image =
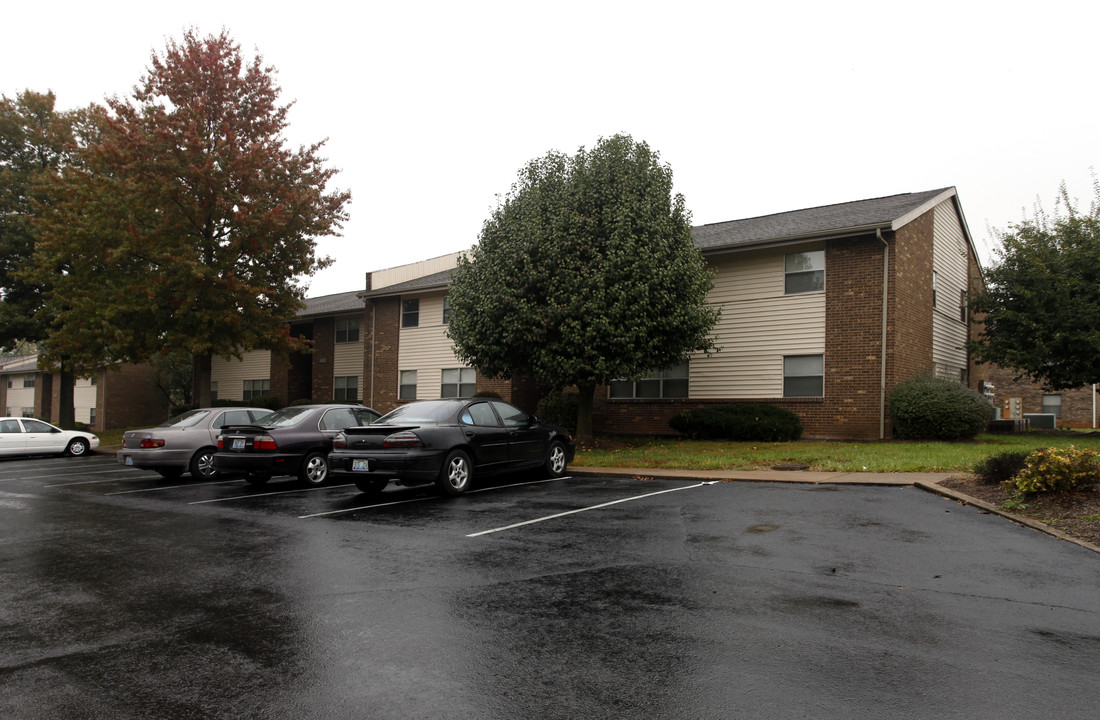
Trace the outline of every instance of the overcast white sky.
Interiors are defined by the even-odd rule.
[[[980,253],[987,262],[993,242],[988,230],[1021,220],[1039,198],[1049,210],[1062,180],[1087,208],[1100,148],[1096,42],[1100,3],[1077,1],[774,2],[558,0],[539,4],[477,0],[462,2],[236,2],[62,2],[7,6],[0,55],[0,93],[12,97],[23,89],[55,91],[61,110],[128,93],[148,67],[150,55],[192,26],[205,35],[227,28],[248,57],[258,51],[277,71],[283,101],[295,101],[287,138],[296,146],[328,137],[326,156],[341,171],[335,184],[354,194],[343,237],[320,240],[319,249],[337,262],[309,280],[309,297],[361,289],[367,272],[434,257],[473,246],[482,224],[527,161],[554,149],[570,152],[621,131],[646,142],[668,163],[697,225],[853,200],[955,186]]]

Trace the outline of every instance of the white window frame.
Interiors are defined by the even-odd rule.
[[[609,399],[620,400],[684,399],[690,397],[690,362],[685,362],[665,370],[654,372],[636,381],[624,380],[613,380],[608,389]],[[654,388],[658,389],[656,396],[648,391]]]
[[[270,379],[258,379],[256,380],[244,380],[242,390],[242,399],[245,401],[260,397],[266,396],[270,394]]]
[[[337,318],[335,322],[334,342],[339,344],[359,342],[360,338],[360,332],[359,319],[354,317]]]
[[[412,328],[419,327],[419,317],[420,311],[419,298],[401,298],[401,328]]]
[[[333,401],[359,401],[359,380],[358,376],[334,376],[333,393]]]
[[[825,251],[822,249],[788,253],[784,254],[784,294],[789,295],[825,292],[826,274]],[[790,282],[792,278],[803,278],[809,276],[820,277],[819,287],[815,287],[808,289],[791,289]],[[806,258],[809,263],[809,267],[791,267],[799,257]]]
[[[398,400],[414,400],[417,398],[418,370],[401,370],[399,373],[399,387]]]
[[[783,356],[783,398],[824,398],[824,354],[804,354],[802,355]],[[788,381],[802,380],[806,378],[820,378],[821,388],[820,394],[791,393]],[[789,371],[788,365],[799,365],[801,360],[816,359],[820,361],[821,369],[820,373],[792,372],[800,369],[791,367]]]
[[[473,397],[476,393],[476,371],[472,368],[448,368],[441,371],[440,398],[458,398]]]

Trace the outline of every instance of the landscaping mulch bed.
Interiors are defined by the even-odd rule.
[[[939,483],[944,487],[950,488],[984,501],[1016,515],[1045,523],[1075,538],[1100,546],[1100,489],[1096,486],[1073,492],[1036,494],[1021,500],[1018,506],[1010,510],[1004,507],[1005,502],[1011,500],[1011,496],[998,485],[983,484],[971,476],[958,476]]]

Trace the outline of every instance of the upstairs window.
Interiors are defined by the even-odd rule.
[[[416,298],[402,300],[401,328],[409,328],[418,327],[419,323],[419,299]]]
[[[359,322],[358,318],[338,318],[335,324],[335,343],[347,343],[358,342],[360,338],[359,331]]]
[[[825,291],[825,250],[807,251],[808,252],[789,253],[785,255],[785,294],[796,294]]]
[[[445,295],[443,299],[442,322],[445,326],[446,325],[450,324],[452,315],[452,310]]]
[[[960,305],[959,303],[960,320],[963,324],[967,322],[967,294],[965,290],[960,290]]]
[[[32,374],[28,374],[23,376],[23,388],[34,388],[36,383],[36,376]]]

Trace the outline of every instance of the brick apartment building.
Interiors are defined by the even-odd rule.
[[[694,357],[680,367],[661,370],[639,381],[621,381],[597,390],[594,419],[596,431],[644,434],[669,434],[668,419],[682,409],[726,402],[766,402],[788,408],[801,415],[808,436],[872,439],[891,435],[884,393],[899,382],[921,373],[933,373],[977,388],[986,369],[974,366],[964,346],[973,329],[966,311],[966,296],[983,278],[955,188],[942,188],[694,227],[694,243],[715,270],[715,286],[707,299],[723,313],[714,333],[720,353]],[[211,372],[211,388],[219,397],[241,400],[267,393],[290,401],[309,388],[312,399],[357,399],[383,412],[402,402],[492,390],[532,412],[540,394],[530,382],[484,378],[457,361],[446,335],[446,291],[458,254],[368,274],[365,290],[311,299],[291,331],[314,339],[314,353],[280,361],[263,352],[249,353],[242,362],[216,361]]]

